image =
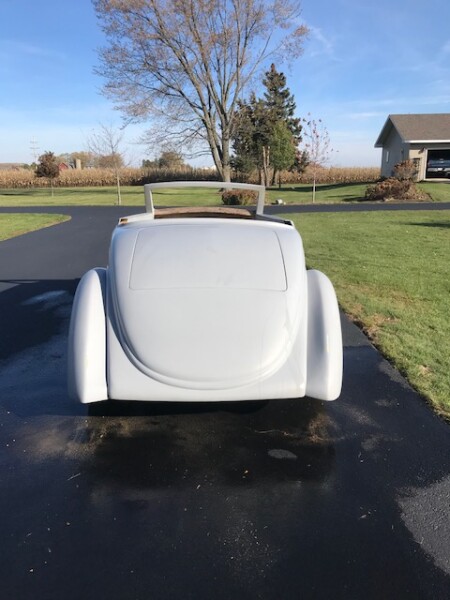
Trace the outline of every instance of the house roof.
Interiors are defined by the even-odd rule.
[[[439,114],[401,114],[389,115],[374,146],[382,148],[393,127],[395,128],[403,142],[411,143],[414,142],[428,143],[435,142],[450,142],[450,113],[443,113]]]

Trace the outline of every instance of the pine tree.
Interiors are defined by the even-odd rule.
[[[257,168],[260,182],[265,185],[273,184],[278,172],[283,169],[302,165],[295,157],[295,149],[301,140],[301,134],[302,128],[301,119],[295,117],[296,106],[294,97],[286,86],[286,78],[284,74],[277,71],[273,63],[270,70],[266,72],[262,83],[267,89],[259,100],[253,92],[248,102],[239,102],[235,117],[235,126],[233,138],[233,149],[235,154],[233,165],[236,170],[246,175]],[[294,151],[292,162],[286,158],[292,156],[292,147]],[[286,148],[281,148],[281,144],[287,144]],[[277,147],[271,147],[275,142]]]
[[[268,166],[267,155],[267,150],[273,127],[267,109],[263,100],[257,99],[254,93],[252,93],[248,102],[239,101],[236,116],[236,124],[233,139],[233,147],[235,154],[233,161],[233,165],[236,170],[244,174],[248,174],[257,168],[260,174],[260,181],[262,182]]]
[[[266,72],[263,83],[267,91],[264,92],[264,102],[268,110],[273,123],[281,121],[285,122],[289,130],[295,138],[296,146],[301,140],[301,132],[302,128],[301,119],[295,117],[296,103],[293,95],[286,86],[286,78],[284,74],[277,71],[275,65],[272,63],[270,70]]]
[[[269,141],[270,147],[270,161],[274,171],[279,173],[284,170],[290,170],[295,163],[297,151],[293,136],[288,127],[286,122],[282,121],[277,121],[273,128],[271,137]],[[278,180],[279,187],[281,188],[281,179],[279,175]]]

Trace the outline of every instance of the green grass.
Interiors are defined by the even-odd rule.
[[[100,205],[111,206],[116,204],[117,195],[114,187],[75,187],[71,188],[55,188],[53,198],[49,190],[45,189],[6,189],[0,190],[0,206],[69,206]],[[144,196],[142,187],[125,186],[122,190],[122,200],[124,205],[144,205]]]
[[[315,204],[328,204],[354,202],[363,200],[367,184],[361,183],[355,184],[321,184],[316,186]],[[280,198],[287,204],[308,204],[312,203],[312,186],[309,184],[295,184],[282,186],[281,190],[277,188],[272,188],[268,190],[268,203]]]
[[[115,187],[76,187],[72,188],[55,188],[53,198],[47,189],[32,189],[26,190],[18,189],[0,190],[0,206],[82,206],[97,205],[112,206],[117,204],[117,195]],[[222,202],[218,190],[200,188],[180,189],[174,188],[161,191],[155,191],[153,195],[155,204],[163,206],[193,206],[216,205]],[[122,204],[126,206],[138,206],[143,207],[145,203],[144,196],[144,190],[142,186],[123,186],[121,190]]]
[[[450,202],[450,181],[446,182],[423,182],[418,184],[420,188],[424,191],[430,196],[433,201],[438,202]]]
[[[0,214],[0,241],[1,241],[43,228],[47,227],[69,220],[70,216],[55,214],[50,215],[46,214],[32,214],[10,213],[8,214]]]
[[[431,402],[438,412],[450,418],[450,320],[449,315],[450,281],[448,262],[450,253],[450,211],[387,212],[295,215],[294,220],[303,238],[308,265],[324,271],[334,283],[340,304],[351,317],[360,324],[383,353],[408,379],[413,386]]]
[[[56,188],[52,197],[48,189],[16,189],[0,190],[0,206],[41,206],[116,205],[116,191],[114,187],[81,187],[79,188]],[[221,204],[220,193],[215,189],[195,188],[185,189],[173,188],[154,192],[154,201],[157,206],[200,206]],[[317,186],[316,197],[316,204],[345,203],[357,202],[364,198],[366,184],[322,184]],[[270,204],[280,197],[286,204],[308,204],[312,202],[312,189],[310,184],[283,185],[281,189],[275,188],[268,189],[266,202]],[[429,182],[418,184],[430,195],[430,199],[437,202],[450,201],[450,182]],[[126,206],[144,206],[144,198],[143,187],[137,186],[122,186],[122,204]]]

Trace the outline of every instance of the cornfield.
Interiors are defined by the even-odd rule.
[[[123,168],[120,172],[121,185],[141,186],[146,183],[162,181],[209,181],[218,179],[216,171],[207,169],[193,169],[176,170],[133,168]],[[117,183],[114,170],[104,169],[63,170],[59,177],[53,180],[54,187],[80,187],[113,186]],[[316,169],[316,184],[327,184],[373,182],[379,179],[380,173],[378,168],[345,167],[345,168],[332,167]],[[33,171],[22,169],[24,170],[0,170],[0,188],[4,189],[19,188],[33,188],[50,187],[50,183],[47,179],[36,177]],[[281,183],[312,183],[312,172],[310,168],[301,174],[288,172],[281,173]],[[256,173],[247,180],[256,183],[258,178]]]
[[[329,168],[321,168],[316,170],[316,183],[321,184],[341,184],[376,182],[380,177],[380,167],[331,167]],[[313,174],[311,169],[307,168],[303,174],[299,177],[294,178],[293,183],[313,183]],[[282,182],[284,180],[282,175]]]
[[[175,170],[131,168],[122,168],[120,172],[120,180],[122,185],[142,185],[146,183],[162,181],[191,180],[217,180],[216,172],[212,170],[198,169]],[[70,169],[61,172],[59,177],[53,180],[53,187],[83,187],[112,186],[116,185],[116,176],[114,170],[110,169]],[[36,177],[32,170],[8,170],[0,171],[0,188],[41,188],[50,187],[49,179]]]
[[[321,167],[316,169],[315,177],[316,179],[316,184],[337,184],[368,183],[378,181],[380,177],[380,169],[377,167],[333,167],[327,168]],[[312,184],[314,177],[313,170],[309,166],[302,174],[286,171],[281,172],[280,176],[282,184],[292,184],[297,183]],[[256,173],[249,178],[253,183],[257,183],[258,176]]]

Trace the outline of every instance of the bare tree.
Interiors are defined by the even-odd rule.
[[[315,202],[317,170],[322,167],[328,162],[333,151],[330,141],[328,131],[321,119],[315,120],[308,115],[308,119],[304,119],[303,136],[305,141],[304,146],[308,159],[310,169],[312,170],[313,178],[312,201]]]
[[[150,116],[162,119],[158,142],[167,141],[185,147],[207,146],[222,180],[230,181],[230,144],[236,105],[257,70],[267,58],[279,55],[292,59],[300,55],[307,28],[299,24],[300,0],[138,0],[94,0],[94,5],[109,43],[100,53],[101,65],[96,71],[107,80],[104,91],[131,120],[145,119]]]
[[[89,152],[96,157],[96,162],[101,166],[112,169],[115,175],[117,190],[117,204],[121,206],[121,194],[120,173],[124,163],[123,154],[121,151],[121,143],[125,132],[121,129],[117,129],[110,125],[100,124],[98,130],[92,132],[87,141]]]

